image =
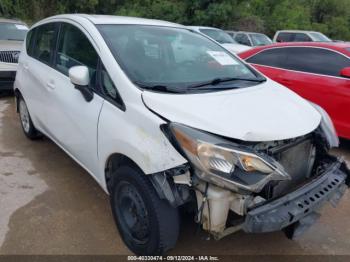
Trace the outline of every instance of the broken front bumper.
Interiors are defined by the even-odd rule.
[[[340,199],[350,183],[350,172],[345,163],[338,161],[331,165],[323,174],[307,184],[292,192],[280,198],[258,207],[254,208],[248,212],[242,229],[246,232],[253,233],[259,233],[277,231],[285,228],[296,223],[309,220],[314,221],[314,219],[307,219],[310,218],[315,217],[315,213],[329,200],[335,206]]]

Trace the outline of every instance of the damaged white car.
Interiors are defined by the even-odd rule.
[[[15,87],[18,109],[23,130],[26,136],[32,139],[45,135],[56,143],[89,172],[110,196],[114,217],[125,244],[136,254],[151,255],[162,254],[175,246],[180,228],[179,209],[183,207],[191,208],[195,221],[217,239],[239,230],[251,233],[258,233],[284,230],[289,238],[297,237],[317,219],[320,209],[328,200],[336,205],[349,184],[349,171],[344,162],[328,154],[329,149],[338,145],[338,140],[331,121],[325,111],[316,105],[312,105],[294,93],[264,76],[212,40],[181,25],[159,21],[125,17],[77,15],[53,16],[34,25],[27,35],[25,50],[21,53]]]

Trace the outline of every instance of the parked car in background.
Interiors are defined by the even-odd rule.
[[[245,60],[267,76],[276,81],[291,89],[306,99],[324,108],[330,115],[334,123],[339,136],[345,138],[350,139],[350,43],[293,43],[277,44],[258,48],[239,54]]]
[[[160,255],[176,245],[180,226],[179,207],[183,206],[192,211],[195,221],[217,239],[240,230],[251,233],[258,233],[285,230],[288,237],[299,235],[319,217],[315,212],[330,199],[335,205],[349,185],[350,172],[343,161],[328,154],[330,148],[338,146],[338,139],[327,113],[279,84],[265,77],[216,42],[181,25],[163,21],[126,17],[82,15],[57,15],[39,22],[32,27],[27,36],[26,47],[21,54],[15,85],[15,92],[20,121],[24,134],[34,140],[41,133],[54,141],[93,176],[93,177],[110,196],[112,212],[121,236],[125,243],[134,253],[142,255]]]
[[[261,33],[247,32],[239,31],[241,32],[236,32],[233,37],[236,42],[243,45],[254,47],[258,46],[262,46],[272,44],[272,40],[267,36],[266,35]]]
[[[332,40],[323,34],[319,32],[314,31],[294,30],[280,30],[275,33],[273,40],[273,42],[325,42],[332,42]]]
[[[229,50],[230,52],[235,53],[243,52],[250,49],[251,48],[246,46],[238,43],[234,40],[233,39],[229,34],[222,30],[217,28],[200,26],[188,26],[188,28],[197,32],[205,35],[216,41]]]
[[[0,91],[8,91],[13,89],[13,85],[15,78],[19,55],[28,29],[27,25],[21,21],[9,19],[0,19]]]

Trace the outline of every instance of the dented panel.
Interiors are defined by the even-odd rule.
[[[104,181],[104,171],[107,160],[112,154],[119,153],[126,156],[136,163],[142,170],[146,174],[152,174],[167,170],[181,165],[187,162],[176,150],[171,144],[160,129],[160,125],[166,123],[150,111],[135,105],[128,104],[126,112],[122,111],[118,108],[106,101],[101,112],[98,129],[98,134],[103,134],[98,137],[99,152],[100,162],[101,180]],[[140,98],[140,106],[144,107]],[[111,121],[111,119],[118,119],[118,121]]]
[[[145,104],[157,113],[171,121],[180,123],[216,134],[231,138],[247,141],[254,141],[258,142],[289,139],[301,136],[310,133],[318,127],[321,121],[321,115],[305,100],[301,98],[289,90],[268,79],[267,82],[254,87],[239,89],[234,89],[229,91],[199,94],[171,95],[152,92],[144,92],[143,97]]]

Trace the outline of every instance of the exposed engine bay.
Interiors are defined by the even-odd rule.
[[[335,199],[340,199],[349,181],[350,172],[342,161],[328,154],[329,145],[321,130],[318,129],[311,133],[297,138],[280,141],[262,142],[240,142],[238,147],[246,156],[237,159],[236,165],[243,168],[232,168],[230,173],[216,175],[192,166],[186,166],[169,171],[165,176],[173,176],[172,191],[172,201],[174,205],[181,205],[195,198],[196,204],[196,222],[202,225],[203,229],[209,232],[217,239],[240,230],[248,232],[267,232],[284,229],[288,237],[293,238],[300,234],[316,221],[319,215],[317,211],[322,203],[326,201],[336,203]],[[226,171],[227,167],[219,155],[213,160],[213,164]],[[258,156],[257,161],[251,163],[252,168],[242,161],[250,161],[251,154],[253,158]],[[315,181],[327,189],[314,188]],[[161,174],[158,178],[160,185],[165,178]],[[314,194],[310,199],[311,190]],[[194,190],[195,196],[191,194]]]
[[[333,166],[337,164],[344,165],[343,169],[348,171],[344,164],[328,154],[328,149],[325,145],[324,140],[319,136],[317,132],[295,139],[250,144],[254,151],[267,155],[273,158],[283,167],[284,171],[290,175],[290,179],[281,181],[269,181],[259,193],[248,194],[236,193],[222,190],[218,187],[209,185],[207,190],[202,182],[199,183],[196,191],[197,195],[198,205],[203,205],[206,198],[208,203],[202,209],[202,217],[201,222],[204,228],[213,234],[217,238],[221,238],[233,232],[243,229],[245,226],[243,217],[251,210],[297,190],[308,182],[322,175]],[[273,230],[258,229],[261,232],[268,232]],[[269,216],[272,222],[277,217]],[[244,230],[246,231],[258,232],[251,229]],[[289,233],[289,237],[295,237],[295,235]],[[336,180],[331,183],[337,183],[341,180]],[[287,215],[293,217],[288,210]],[[274,228],[274,230],[280,230],[283,228]],[[288,218],[291,223],[293,218]],[[343,186],[341,191],[344,192]],[[300,206],[305,205],[303,202]],[[299,229],[298,234],[301,234]]]

